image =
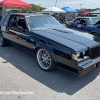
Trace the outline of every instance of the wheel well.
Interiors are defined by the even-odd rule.
[[[96,34],[98,35],[98,33],[96,32],[92,32],[89,34],[95,35]],[[94,33],[95,33],[95,34],[94,34]]]
[[[34,51],[34,53],[35,57],[38,50],[39,49],[41,48],[39,47],[37,47]]]

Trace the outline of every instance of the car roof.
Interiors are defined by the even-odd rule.
[[[9,15],[17,15],[30,16],[51,16],[49,15],[42,14],[30,13],[12,13]]]
[[[100,17],[76,17],[79,18],[100,18]]]

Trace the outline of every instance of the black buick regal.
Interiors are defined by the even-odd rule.
[[[23,14],[19,13],[21,14],[13,14],[5,15],[3,19],[1,20],[0,25],[1,32],[0,33],[0,44],[2,47],[7,45],[10,44],[14,45],[35,55],[38,63],[41,69],[42,69],[45,71],[50,71],[56,69],[57,67],[58,66],[62,68],[64,68],[75,75],[81,76],[96,68],[100,66],[100,45],[98,40],[100,40],[99,37],[94,37],[94,36],[87,33],[77,32],[79,31],[72,30],[65,28],[57,21],[52,17],[47,15],[35,14]]]

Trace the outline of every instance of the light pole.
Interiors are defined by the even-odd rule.
[[[80,4],[80,12],[81,10],[81,5],[83,4]]]
[[[56,1],[55,6],[55,8],[57,4],[57,0]]]

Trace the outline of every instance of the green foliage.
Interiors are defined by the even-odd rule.
[[[99,8],[96,8],[96,10],[99,10]]]
[[[29,4],[32,5],[33,8],[26,8],[20,10],[31,11],[40,11],[45,9],[47,8],[43,7],[33,4]],[[18,8],[6,8],[9,9],[20,9]]]
[[[40,11],[45,9],[47,9],[40,6],[33,4],[31,4],[33,8],[34,11]]]

